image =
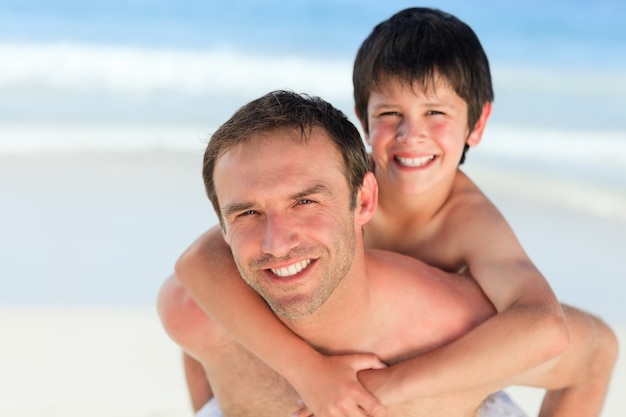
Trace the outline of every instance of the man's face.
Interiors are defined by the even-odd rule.
[[[313,129],[307,145],[299,140],[300,131],[280,131],[265,133],[273,137],[269,140],[252,140],[236,146],[218,158],[214,171],[214,180],[224,222],[224,236],[231,249],[241,275],[268,303],[277,314],[290,319],[302,318],[314,312],[324,304],[352,266],[355,252],[355,235],[360,225],[355,225],[354,214],[350,209],[349,191],[343,168],[343,161],[339,152],[321,129]]]

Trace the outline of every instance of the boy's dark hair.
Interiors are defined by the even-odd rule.
[[[206,192],[214,208],[220,222],[224,226],[214,184],[213,177],[214,168],[218,158],[233,147],[251,140],[271,141],[274,136],[272,132],[300,131],[300,140],[306,142],[314,128],[320,128],[324,131],[343,157],[346,180],[351,194],[351,211],[356,207],[356,196],[362,185],[364,177],[369,169],[368,154],[359,132],[343,113],[321,98],[285,91],[273,91],[243,106],[227,121],[213,133],[204,154],[203,175]]]
[[[371,92],[383,88],[389,79],[394,78],[410,86],[419,81],[427,90],[435,85],[435,76],[442,77],[467,104],[468,110],[468,125],[471,131],[480,117],[484,104],[493,101],[494,97],[488,60],[477,36],[469,26],[457,18],[440,10],[428,8],[409,8],[399,12],[377,25],[361,45],[355,60],[353,72],[354,97],[357,116],[360,118],[367,133],[368,125],[367,105]],[[464,161],[465,153],[470,146],[466,145],[460,163]]]

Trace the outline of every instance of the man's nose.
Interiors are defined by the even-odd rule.
[[[287,216],[275,214],[267,214],[266,218],[265,235],[263,241],[263,251],[276,257],[286,256],[292,249],[298,245],[298,233],[293,222],[289,221]]]

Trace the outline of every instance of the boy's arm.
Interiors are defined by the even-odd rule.
[[[555,359],[569,347],[569,331],[561,306],[547,281],[534,265],[521,246],[513,231],[499,211],[481,194],[485,201],[474,205],[475,211],[451,216],[443,233],[453,233],[457,238],[446,240],[456,246],[448,248],[466,262],[468,270],[496,309],[497,313],[448,347],[445,355],[438,355],[439,361],[430,363],[429,368],[435,371],[438,363],[454,372],[454,361],[460,366],[469,366],[477,372],[473,375],[484,375],[479,380],[473,379],[476,384],[496,382],[501,387],[508,386],[519,378],[520,374]],[[488,374],[479,369],[490,369]],[[466,203],[465,209],[472,208]],[[449,358],[455,358],[451,364]]]
[[[213,396],[212,390],[202,364],[189,353],[202,348],[203,342],[207,335],[202,333],[205,331],[210,332],[210,321],[192,300],[178,279],[174,276],[170,276],[160,288],[157,299],[157,310],[162,326],[170,338],[183,349],[182,356],[184,373],[193,410],[197,413]]]
[[[384,366],[375,355],[351,355],[339,357],[332,357],[321,355],[281,323],[258,294],[246,284],[237,271],[230,249],[224,241],[219,227],[215,226],[198,239],[176,262],[176,274],[194,300],[211,317],[220,324],[240,343],[288,380],[300,395],[304,403],[319,417],[332,415],[361,416],[365,415],[386,416],[386,408],[359,384],[356,374],[359,370]]]
[[[184,372],[188,390],[194,413],[197,413],[213,396],[211,388],[207,377],[201,364],[185,352],[183,352],[183,360]]]
[[[562,354],[569,346],[569,335],[561,307],[547,282],[528,258],[505,220],[493,205],[480,192],[462,195],[462,199],[449,204],[445,225],[440,231],[432,246],[445,256],[456,257],[449,264],[465,264],[499,313],[482,323],[454,342],[419,357],[410,366],[406,365],[397,370],[397,378],[392,378],[386,392],[390,397],[379,398],[384,404],[393,403],[417,396],[430,396],[484,386],[498,389],[515,384],[523,373],[546,363]],[[454,214],[453,204],[457,204],[458,208]]]
[[[566,317],[571,330],[571,343],[566,352],[557,358],[531,370],[519,374],[509,381],[510,385],[524,385],[549,389],[541,408],[540,417],[567,417],[574,416],[587,417],[598,416],[601,412],[613,369],[617,359],[618,345],[616,336],[608,326],[597,318],[570,307],[563,306]],[[415,381],[414,375],[416,368],[411,366],[428,360],[430,354],[426,353],[382,370],[359,372],[359,378],[365,386],[388,406],[412,398],[416,398],[420,387],[399,383],[401,379]],[[503,385],[495,382],[482,387],[472,386],[472,375],[468,374],[469,383],[466,390],[481,389],[486,394],[501,389]],[[497,365],[479,371],[487,375],[497,373]],[[397,390],[400,386],[404,389],[403,393]],[[423,395],[438,395],[427,392]],[[450,381],[450,386],[454,386],[454,381]],[[515,361],[516,357],[508,360]]]
[[[546,387],[550,389],[545,396],[540,413],[540,417],[591,416],[596,416],[600,415],[608,389],[609,384],[618,354],[618,343],[616,335],[604,322],[597,318],[570,307],[563,306],[570,328],[571,346],[552,366],[545,370],[541,369],[536,372],[531,372],[527,381],[519,381],[527,385]]]

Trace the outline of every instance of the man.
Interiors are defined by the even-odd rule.
[[[242,277],[257,291],[287,327],[321,352],[334,355],[356,353],[373,353],[390,367],[360,373],[359,380],[388,408],[390,415],[463,416],[490,415],[484,400],[500,387],[498,381],[463,391],[415,398],[405,395],[397,378],[402,379],[402,361],[450,343],[496,313],[471,277],[445,273],[406,256],[378,251],[364,251],[362,227],[373,215],[377,200],[377,186],[358,132],[339,111],[321,100],[284,92],[269,94],[244,106],[213,135],[205,154],[204,176],[207,192],[220,221],[222,233]],[[270,416],[291,414],[298,406],[298,395],[286,381],[231,338],[222,328],[210,320],[192,301],[174,277],[167,282],[160,295],[159,310],[168,333],[202,368],[211,383],[202,387],[205,396],[215,396],[225,416],[251,415]],[[555,362],[521,375],[518,383],[562,390],[566,395],[583,396],[606,388],[616,354],[614,347],[578,342],[596,332],[611,333],[602,322],[592,319],[587,326],[577,326],[570,349]],[[210,256],[232,256],[226,247],[214,246]],[[360,415],[359,410],[346,410],[346,414]],[[468,378],[476,371],[468,364]],[[216,273],[233,274],[227,268]],[[380,367],[372,359],[371,368]],[[550,403],[543,408],[550,414]],[[569,316],[577,320],[576,311]]]

